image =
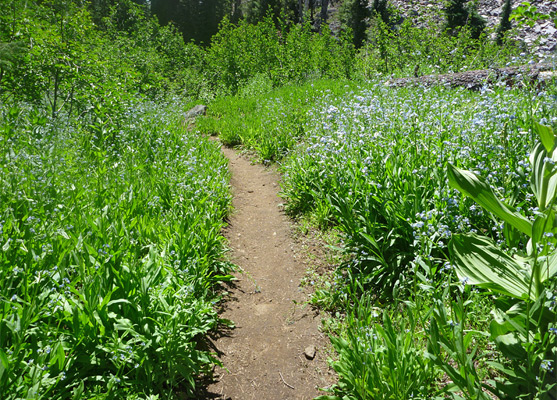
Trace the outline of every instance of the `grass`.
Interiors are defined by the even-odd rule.
[[[276,27],[270,18],[257,24],[224,22],[209,47],[184,46],[178,32],[163,29],[126,6],[94,25],[84,6],[58,8],[26,1],[21,11],[3,13],[0,124],[0,387],[1,398],[96,399],[155,399],[194,396],[197,380],[220,362],[202,346],[205,334],[221,323],[213,305],[220,301],[216,283],[230,279],[231,265],[222,261],[225,244],[219,233],[230,206],[227,165],[217,146],[198,133],[218,134],[225,144],[242,148],[266,164],[277,162],[283,174],[283,194],[288,212],[306,222],[305,230],[321,229],[342,252],[329,260],[335,269],[307,279],[318,282],[312,302],[334,313],[326,325],[338,355],[331,362],[340,380],[322,399],[392,399],[423,398],[488,399],[487,390],[500,398],[555,399],[557,354],[556,279],[536,280],[536,301],[512,301],[495,291],[479,290],[454,270],[448,243],[475,231],[494,240],[494,254],[526,254],[529,238],[498,220],[448,185],[447,164],[469,170],[484,178],[499,197],[536,223],[536,236],[554,245],[554,204],[545,204],[555,158],[547,157],[557,117],[555,85],[540,89],[526,85],[484,87],[477,92],[443,88],[386,88],[386,78],[525,64],[533,59],[509,39],[498,45],[486,38],[471,40],[466,29],[450,35],[427,15],[391,28],[372,19],[366,45],[356,52],[349,43],[349,35],[312,34],[309,24]],[[544,149],[535,150],[542,197],[541,208],[529,190],[531,169],[529,155],[535,140],[535,121],[546,125]],[[182,119],[187,95],[212,100],[208,117],[198,119],[196,131],[187,130]],[[180,92],[180,98],[159,99],[167,89]],[[313,80],[319,78],[349,77],[363,81]],[[140,93],[158,101],[141,100]]]
[[[477,232],[492,237],[500,247],[516,252],[525,249],[527,238],[512,234],[511,230],[448,185],[446,166],[448,162],[473,171],[485,178],[500,197],[533,219],[537,210],[535,201],[529,193],[529,153],[534,143],[533,121],[557,125],[556,92],[554,85],[540,91],[533,88],[496,86],[473,92],[462,89],[430,88],[386,88],[380,79],[360,84],[324,81],[257,94],[247,99],[240,97],[223,98],[213,105],[213,111],[198,128],[205,132],[208,126],[226,140],[230,132],[240,133],[229,143],[246,147],[256,152],[261,160],[277,160],[283,175],[282,188],[288,213],[303,217],[322,229],[333,227],[340,232],[347,261],[338,264],[332,280],[318,284],[313,302],[336,312],[342,323],[328,322],[335,331],[331,339],[340,356],[331,364],[339,374],[339,383],[327,398],[392,399],[445,397],[483,398],[478,389],[495,374],[487,362],[493,358],[502,359],[489,338],[489,312],[492,303],[488,295],[458,281],[453,271],[447,245],[453,233]],[[379,307],[384,318],[368,320]],[[370,330],[376,333],[370,340]]]
[[[183,104],[158,104],[137,100],[130,103],[112,124],[99,123],[99,115],[91,115],[83,121],[52,121],[34,108],[3,107],[0,128],[2,132],[0,182],[0,281],[3,289],[0,330],[0,384],[4,399],[29,398],[143,398],[157,394],[169,399],[176,390],[193,394],[197,377],[219,361],[209,352],[199,350],[197,344],[207,332],[217,326],[219,318],[213,306],[218,299],[214,284],[229,277],[230,267],[221,261],[224,243],[219,231],[230,206],[227,165],[217,146],[186,131],[179,120]]]

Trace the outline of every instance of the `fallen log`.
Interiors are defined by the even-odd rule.
[[[492,69],[476,70],[448,74],[432,75],[428,75],[417,77],[393,79],[386,82],[385,84],[390,87],[421,86],[432,87],[430,86],[462,87],[472,90],[478,90],[486,85],[503,84],[507,86],[513,86],[517,84],[532,85],[538,86],[547,84],[549,81],[557,79],[557,73],[555,65],[544,63],[538,63],[515,67],[493,68]]]

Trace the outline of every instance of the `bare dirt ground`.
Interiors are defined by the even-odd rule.
[[[237,281],[231,286],[221,317],[234,321],[235,327],[214,340],[213,344],[225,368],[218,368],[215,372],[215,381],[209,385],[205,398],[238,400],[259,399],[311,399],[322,393],[317,388],[329,386],[334,379],[326,363],[328,339],[319,331],[320,317],[305,303],[309,297],[299,285],[306,271],[299,252],[299,246],[292,237],[292,226],[290,220],[281,211],[279,193],[278,174],[260,165],[253,165],[233,150],[223,148],[223,152],[230,161],[231,181],[234,197],[233,203],[234,211],[225,233],[231,249],[231,260],[243,270],[236,274]],[[304,350],[313,345],[316,349],[315,358],[309,359]]]

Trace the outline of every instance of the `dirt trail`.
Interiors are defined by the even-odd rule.
[[[234,197],[233,203],[234,211],[225,234],[228,238],[232,253],[232,261],[244,270],[236,274],[238,280],[233,287],[221,317],[234,321],[236,327],[213,343],[226,369],[219,368],[215,374],[215,382],[208,387],[207,398],[239,400],[258,399],[311,399],[320,394],[317,388],[330,385],[331,381],[322,345],[328,341],[319,330],[319,318],[305,303],[307,296],[299,286],[305,271],[303,263],[297,259],[297,246],[292,238],[290,221],[280,210],[278,175],[260,165],[253,165],[232,150],[223,148],[223,152],[230,161],[231,181]],[[308,359],[304,353],[305,349],[313,345],[317,350],[314,360]]]

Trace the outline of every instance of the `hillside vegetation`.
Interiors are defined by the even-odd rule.
[[[315,285],[312,303],[332,316],[323,323],[336,351],[330,363],[339,380],[321,399],[557,399],[556,249],[556,168],[557,88],[550,80],[543,88],[527,80],[509,87],[504,80],[475,91],[437,87],[388,88],[384,83],[389,78],[537,63],[529,48],[513,40],[513,30],[534,20],[554,21],[555,14],[543,14],[530,4],[515,7],[501,30],[485,27],[471,2],[450,0],[435,18],[397,19],[397,12],[388,1],[346,1],[339,5],[340,29],[332,31],[314,1],[306,9],[290,2],[208,2],[198,12],[218,22],[185,29],[194,9],[190,1],[153,2],[130,1],[10,0],[0,10],[0,295],[0,392],[2,399],[152,399],[196,397],[197,389],[220,360],[204,345],[207,334],[229,324],[216,311],[222,295],[219,284],[233,278],[221,229],[230,210],[229,171],[218,146],[203,134],[217,135],[224,144],[251,150],[262,163],[277,162],[282,173],[285,208],[294,217],[335,237],[344,256],[335,269],[307,280]],[[183,113],[199,101],[209,104],[209,113],[190,126]]]

